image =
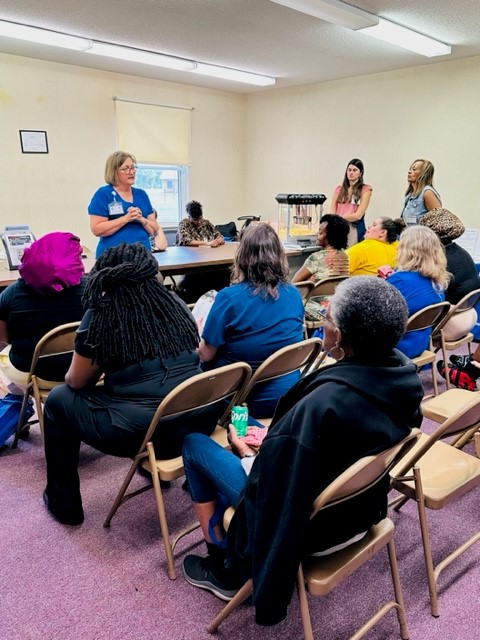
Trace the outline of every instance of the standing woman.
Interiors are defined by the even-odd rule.
[[[336,187],[332,197],[330,212],[341,216],[349,222],[350,228],[348,242],[348,246],[355,244],[363,239],[366,229],[364,219],[365,214],[370,201],[372,191],[372,187],[363,181],[364,171],[364,167],[363,162],[359,159],[354,158],[348,163],[342,184]]]
[[[434,166],[430,161],[423,159],[416,159],[409,168],[407,177],[408,183],[408,187],[405,196],[405,201],[402,213],[402,217],[407,226],[418,224],[427,211],[442,206],[441,199],[439,194],[432,185],[434,172]]]
[[[150,202],[148,195],[144,190],[133,187],[135,180],[137,167],[135,158],[132,154],[122,151],[115,151],[106,160],[104,176],[106,184],[98,189],[93,196],[88,208],[88,212],[90,216],[90,228],[93,234],[100,238],[96,252],[97,259],[106,248],[116,246],[123,242],[129,243],[141,242],[146,248],[150,249],[150,237],[156,236],[156,247],[163,251],[167,246],[167,241],[163,231],[156,221],[155,211]]]

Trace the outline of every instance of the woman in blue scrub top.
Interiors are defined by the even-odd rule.
[[[98,189],[92,198],[88,208],[88,212],[90,216],[90,227],[93,234],[100,238],[96,252],[97,258],[106,248],[116,246],[123,242],[128,243],[141,242],[149,250],[151,246],[150,238],[156,236],[156,246],[164,250],[167,246],[167,241],[162,229],[157,223],[155,213],[148,196],[144,190],[133,187],[135,180],[137,167],[135,158],[132,154],[122,151],[117,151],[109,155],[106,161],[104,174],[106,185]]]
[[[212,368],[240,361],[246,361],[255,371],[262,362],[280,348],[303,340],[303,306],[298,289],[287,281],[289,271],[283,247],[274,229],[267,224],[249,225],[242,233],[232,272],[232,285],[219,291],[206,320],[198,352],[204,369]],[[255,418],[272,416],[278,400],[300,377],[296,372],[267,382],[257,385],[247,399],[249,414]]]

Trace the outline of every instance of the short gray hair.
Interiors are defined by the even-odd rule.
[[[356,355],[363,354],[369,354],[373,357],[377,353],[385,354],[393,348],[404,335],[408,314],[407,304],[402,294],[392,285],[382,279],[371,276],[354,276],[339,284],[330,302],[330,313],[333,320],[342,333],[342,344],[348,345]]]

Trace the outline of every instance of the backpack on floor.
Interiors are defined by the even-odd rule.
[[[9,393],[2,398],[0,398],[0,446],[2,446],[15,431],[20,415],[22,405],[23,397],[24,396],[20,395]],[[24,420],[27,421],[34,414],[33,402],[31,398],[29,398],[25,410]]]

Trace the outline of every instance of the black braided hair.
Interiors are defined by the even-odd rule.
[[[123,244],[107,249],[101,254],[89,275],[82,301],[85,308],[93,310],[88,330],[86,344],[94,349],[96,362],[101,368],[110,364],[122,366],[159,356],[163,359],[177,355],[185,350],[192,351],[198,347],[199,337],[195,321],[186,308],[157,280],[158,264],[142,243]]]

